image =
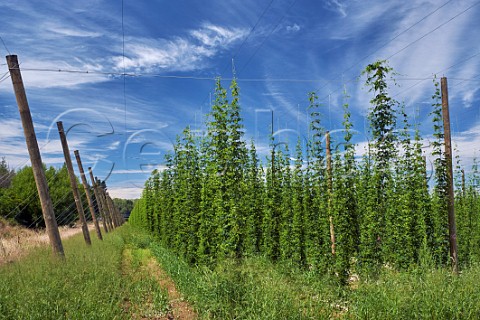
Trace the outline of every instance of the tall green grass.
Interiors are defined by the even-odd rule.
[[[93,242],[91,247],[86,246],[81,236],[76,236],[64,241],[66,257],[65,261],[52,257],[50,249],[46,247],[37,249],[22,260],[0,268],[0,319],[110,319],[122,317],[121,303],[123,299],[124,287],[121,276],[121,255],[124,245],[123,238],[118,234],[108,234],[102,243],[92,237]]]
[[[161,266],[176,284],[177,288],[194,307],[202,319],[420,319],[480,319],[480,288],[477,284],[480,274],[480,265],[474,265],[464,270],[460,276],[454,276],[450,271],[427,268],[402,272],[386,270],[375,278],[359,282],[352,286],[341,286],[334,276],[324,275],[299,270],[287,264],[274,264],[261,257],[253,257],[239,261],[225,260],[213,270],[203,267],[191,266],[138,230],[126,225],[105,236],[105,240],[101,242],[92,237],[93,243],[91,247],[86,247],[80,235],[64,241],[66,261],[52,259],[49,248],[40,248],[20,261],[0,268],[0,319],[144,319],[165,317],[169,308],[167,294],[145,267],[152,255],[159,261]]]
[[[343,305],[338,288],[335,284],[325,282],[325,278],[311,274],[301,274],[294,272],[289,272],[263,258],[251,258],[238,263],[232,260],[226,260],[214,270],[203,267],[192,267],[172,253],[157,244],[152,244],[152,252],[156,256],[162,267],[171,277],[187,300],[193,304],[202,319],[329,319],[333,316],[343,312]]]
[[[402,272],[397,272],[387,269],[375,277],[346,286],[341,286],[334,276],[301,271],[284,264],[273,264],[269,261],[260,257],[244,259],[240,262],[228,260],[218,265],[215,270],[192,266],[157,244],[152,244],[152,251],[166,271],[176,283],[179,289],[196,308],[203,319],[439,319],[480,319],[480,287],[478,283],[480,276],[480,265],[474,265],[464,270],[458,277],[445,269],[426,268]]]
[[[352,292],[350,297],[351,313],[355,318],[366,319],[480,319],[480,288],[478,284],[480,277],[480,266],[474,265],[463,271],[461,275],[455,276],[448,270],[443,269],[417,270],[399,273],[390,271],[384,272],[377,280],[361,284],[358,289]]]
[[[65,262],[52,257],[50,250],[46,247],[40,248],[19,261],[0,268],[0,319],[125,319],[162,316],[168,306],[167,293],[159,287],[155,280],[139,270],[144,259],[138,246],[145,246],[139,241],[127,243],[133,239],[129,228],[122,227],[104,236],[104,241],[101,242],[92,236],[92,247],[86,247],[82,235],[75,236],[64,241],[66,257]],[[133,259],[130,266],[122,265],[122,253],[127,246],[132,253]]]

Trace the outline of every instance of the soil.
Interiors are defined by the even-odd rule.
[[[193,309],[188,302],[184,301],[180,293],[178,292],[174,283],[172,280],[161,267],[157,261],[153,258],[151,258],[147,266],[147,267],[150,272],[150,274],[156,278],[160,286],[161,287],[166,289],[168,293],[170,304],[170,311],[167,315],[166,319],[170,320],[172,319],[193,320],[198,318],[197,314]]]

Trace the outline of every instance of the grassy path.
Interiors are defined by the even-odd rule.
[[[124,276],[132,280],[134,290],[130,293],[131,299],[127,299],[124,303],[124,308],[126,312],[130,314],[132,319],[175,319],[190,320],[197,319],[197,315],[192,308],[182,297],[171,278],[164,271],[152,255],[150,249],[130,248],[126,248],[123,253],[123,259],[122,268]]]

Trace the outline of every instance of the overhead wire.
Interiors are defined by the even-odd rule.
[[[346,83],[337,78],[327,79],[315,79],[283,78],[244,78],[238,77],[234,79],[240,82],[313,82],[339,82]],[[125,76],[138,77],[155,77],[167,79],[194,80],[211,81],[215,81],[216,77],[179,76],[181,75],[166,75],[154,73],[126,73]],[[123,73],[109,72],[98,72],[86,70],[51,69],[35,68],[26,68],[21,71],[48,72],[52,72],[86,74],[118,75],[123,75]],[[412,81],[421,79],[425,79],[425,77],[406,77],[397,80],[402,81]],[[357,81],[355,77],[345,82],[353,82]],[[233,78],[229,77],[227,78],[223,78],[223,80],[233,80]]]
[[[9,78],[10,78],[10,73],[8,70],[7,72],[3,74],[0,78],[0,83],[1,83]]]
[[[385,47],[401,36],[432,15],[444,7],[448,4],[454,0],[449,0],[429,13],[413,24],[399,33],[395,36],[379,47],[376,50],[369,54],[361,58],[342,72],[343,73],[350,70],[355,66],[366,59],[366,58],[370,57],[381,49]]]
[[[236,52],[232,57],[232,63],[247,41],[253,33],[253,32],[256,28],[263,17],[269,9],[273,3],[274,1],[275,0],[271,0],[264,9],[260,15],[255,23],[250,30],[248,34],[244,39],[236,51]],[[204,99],[200,105],[203,106],[207,100],[211,95],[211,93],[209,93]],[[225,73],[227,69],[229,64],[227,64],[222,71],[221,74]],[[209,78],[207,79],[201,79],[203,80],[207,80],[211,81],[216,79]]]
[[[470,56],[446,68],[434,73],[434,75],[442,74],[443,73],[468,61],[480,55],[480,51]],[[404,93],[417,86],[426,80],[433,80],[433,76],[428,78],[419,80],[418,82],[401,91],[397,93],[392,97],[394,97],[398,96]],[[449,79],[454,80],[454,77]]]
[[[270,0],[270,1],[264,9],[253,26],[252,27],[249,32],[240,45],[236,51],[236,52],[232,57],[232,59],[235,59],[247,41],[253,33],[253,32],[256,28],[260,22],[261,20],[270,8],[274,1],[275,0]],[[228,63],[225,68],[223,70],[221,74],[223,74],[228,67]]]
[[[417,39],[411,42],[407,45],[393,54],[386,58],[386,60],[388,60],[393,57],[402,52],[409,47],[414,44],[423,39],[427,36],[449,23],[461,15],[465,13],[471,9],[479,4],[480,4],[479,0],[472,5],[463,10],[462,11],[446,21],[423,35]]]
[[[3,37],[0,36],[0,39],[5,49],[8,53],[8,55],[12,55],[11,54],[9,50],[4,41]]]
[[[278,21],[278,22],[270,32],[263,40],[246,62],[242,67],[239,72],[240,73],[243,71],[253,58],[256,55],[266,42],[268,38],[269,38],[282,22],[288,13],[295,4],[296,4],[297,0],[293,0],[290,5],[287,9],[284,14]]]
[[[420,37],[412,41],[402,48],[394,53],[385,59],[388,60],[407,49],[408,48],[412,45],[420,41],[432,33],[449,23],[479,4],[480,4],[480,1],[478,1],[473,4],[452,17],[446,21],[442,23],[433,29],[424,34]],[[329,95],[337,92],[343,88],[341,88],[336,90],[329,93]],[[360,77],[360,75],[353,77],[350,81],[356,78]],[[428,78],[423,78],[425,79],[417,79],[420,80],[425,80]],[[419,84],[414,84],[416,85],[410,86],[413,87]],[[431,15],[431,13],[427,15],[427,16]],[[441,6],[442,8],[445,4]],[[406,29],[411,29],[410,27]],[[418,21],[417,23],[414,24],[418,24]],[[327,97],[328,95],[324,96]],[[436,11],[438,11],[437,8]]]

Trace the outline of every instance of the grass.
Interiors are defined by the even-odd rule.
[[[325,279],[311,274],[301,274],[288,272],[262,258],[255,258],[247,259],[241,263],[230,260],[223,263],[214,270],[202,267],[192,267],[167,250],[156,244],[152,244],[152,252],[156,256],[162,267],[170,276],[184,295],[195,307],[201,318],[206,319],[330,319],[345,312],[339,294],[339,287],[326,283]]]
[[[169,274],[186,297],[196,307],[202,319],[480,319],[480,288],[477,284],[480,274],[480,265],[472,265],[458,276],[445,269],[424,268],[405,272],[397,272],[386,269],[374,279],[359,282],[352,286],[339,286],[335,278],[288,268],[288,265],[274,264],[260,257],[244,259],[241,263],[227,260],[214,270],[189,265],[158,244],[152,244],[152,250],[162,266]]]
[[[140,231],[126,225],[106,235],[102,243],[92,236],[93,243],[91,247],[86,247],[81,234],[64,241],[66,260],[62,262],[51,257],[49,248],[41,247],[19,261],[0,267],[0,319],[165,319],[171,312],[171,302],[165,289],[159,286],[159,274],[165,272],[175,283],[176,287],[193,306],[200,319],[480,319],[480,288],[476,285],[480,275],[480,265],[474,265],[464,270],[460,276],[454,276],[448,270],[427,268],[401,272],[385,270],[373,279],[368,279],[346,287],[340,286],[334,277],[299,271],[284,264],[274,264],[261,257],[252,257],[241,261],[227,260],[218,265],[214,270],[197,266],[191,266]],[[159,269],[153,258],[157,260],[163,271]]]
[[[390,271],[384,273],[375,281],[361,284],[351,295],[351,313],[355,318],[366,319],[480,319],[480,289],[477,284],[480,274],[480,265],[468,267],[460,276],[456,276],[447,270],[419,270],[399,273]]]
[[[152,264],[153,259],[149,249],[138,248],[131,245],[128,245],[123,254],[124,258],[123,263],[123,272],[128,281],[127,282],[126,292],[128,292],[128,298],[125,299],[124,308],[130,314],[132,319],[156,319],[166,315],[170,309],[168,295],[165,289],[160,287],[154,276],[156,270],[156,266]]]
[[[66,257],[65,261],[52,257],[49,247],[40,247],[19,261],[0,268],[0,319],[68,319],[77,318],[94,319],[119,318],[123,315],[120,303],[123,299],[124,286],[120,277],[121,255],[124,246],[124,242],[121,236],[117,234],[106,235],[104,242],[94,241],[91,247],[86,247],[82,235],[72,237],[64,242]]]
[[[104,236],[104,241],[100,242],[92,235],[92,247],[86,247],[81,233],[64,241],[66,257],[65,261],[52,257],[49,247],[40,247],[19,261],[0,267],[0,319],[126,319],[159,316],[167,307],[166,294],[147,276],[142,268],[145,257],[140,249],[125,241],[129,239],[129,230],[122,227]],[[126,247],[133,259],[126,262],[132,265],[122,263]]]

